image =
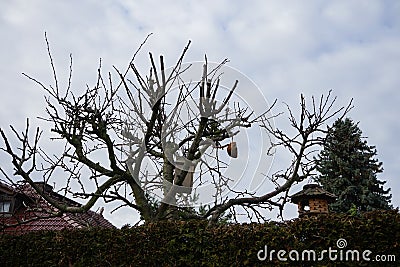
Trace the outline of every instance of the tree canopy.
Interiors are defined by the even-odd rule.
[[[333,192],[338,198],[337,201],[331,204],[331,210],[338,212],[347,212],[353,207],[360,211],[369,211],[377,209],[391,209],[390,203],[391,195],[389,194],[390,190],[383,187],[386,182],[378,179],[377,175],[383,172],[382,163],[378,161],[376,147],[368,145],[366,140],[362,136],[362,132],[356,123],[349,118],[336,120],[331,128],[329,128],[323,144],[323,149],[320,153],[317,159],[317,169],[320,174],[316,179],[327,191]]]

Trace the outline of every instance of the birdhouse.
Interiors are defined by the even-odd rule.
[[[328,205],[336,200],[336,196],[333,194],[325,190],[317,184],[308,184],[303,186],[303,190],[291,196],[291,202],[292,202],[298,205],[299,218],[300,217],[319,214],[325,214],[329,213]]]
[[[192,190],[193,184],[193,174],[195,170],[195,165],[191,164],[185,177],[184,181],[183,181],[181,186],[177,191],[177,192],[190,194]],[[175,166],[174,185],[175,183],[176,185],[179,174],[183,171],[184,162],[185,164],[185,160],[182,156],[175,161]]]

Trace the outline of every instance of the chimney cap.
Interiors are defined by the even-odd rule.
[[[40,189],[44,191],[45,192],[49,192],[53,191],[53,186],[50,185],[46,183],[41,181],[42,182],[35,182],[33,183],[40,187]]]
[[[291,202],[296,203],[301,202],[299,201],[311,199],[313,198],[324,199],[328,200],[328,202],[332,202],[336,200],[337,196],[323,189],[320,185],[316,184],[306,184],[301,191],[296,193],[289,198],[291,198]]]

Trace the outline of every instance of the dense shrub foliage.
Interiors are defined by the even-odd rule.
[[[193,221],[183,222],[165,222],[121,229],[96,229],[32,233],[18,236],[0,235],[0,266],[168,266],[336,266],[369,266],[374,263],[381,266],[397,266],[400,262],[400,215],[398,211],[374,211],[356,217],[342,214],[332,214],[281,222],[267,222],[263,224],[223,225],[208,228],[206,222]],[[288,255],[291,251],[296,250],[301,253],[304,249],[319,252],[330,248],[337,250],[337,261],[330,261],[327,254],[323,261],[311,262],[306,259],[302,261],[291,261]],[[361,252],[369,249],[372,253],[368,255],[371,261],[350,261],[340,260],[340,252],[336,241],[343,237],[347,242],[347,246],[342,249],[344,256],[347,250],[357,250]],[[381,263],[373,262],[376,255],[394,255],[397,261]],[[277,256],[278,249],[288,252],[284,256],[288,261],[280,261]],[[265,245],[267,248],[267,259],[260,261],[256,255],[264,256]],[[272,250],[276,251],[270,259],[269,254]]]

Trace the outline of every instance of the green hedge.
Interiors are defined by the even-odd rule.
[[[357,217],[333,214],[293,220],[284,222],[267,222],[263,224],[221,225],[214,227],[207,227],[207,223],[198,221],[153,223],[128,229],[95,229],[34,233],[18,236],[0,235],[0,266],[167,266],[334,266],[352,266],[376,264],[378,266],[400,266],[400,214],[396,211],[385,212],[377,211]],[[305,250],[314,250],[318,253],[329,248],[338,250],[336,261],[330,261],[327,254],[323,261],[312,262],[308,261],[291,261],[288,256],[289,251],[297,250],[301,254]],[[371,262],[339,260],[340,252],[336,243],[339,238],[344,238],[348,245],[342,249],[343,256],[349,250],[357,250],[361,253],[364,249],[372,251]],[[377,254],[396,256],[396,262],[377,263],[372,261]],[[271,260],[260,261],[256,255],[263,249],[267,246],[267,251],[276,250]],[[289,261],[280,261],[277,256],[278,249],[286,251],[285,257]],[[260,255],[264,255],[263,250]]]

